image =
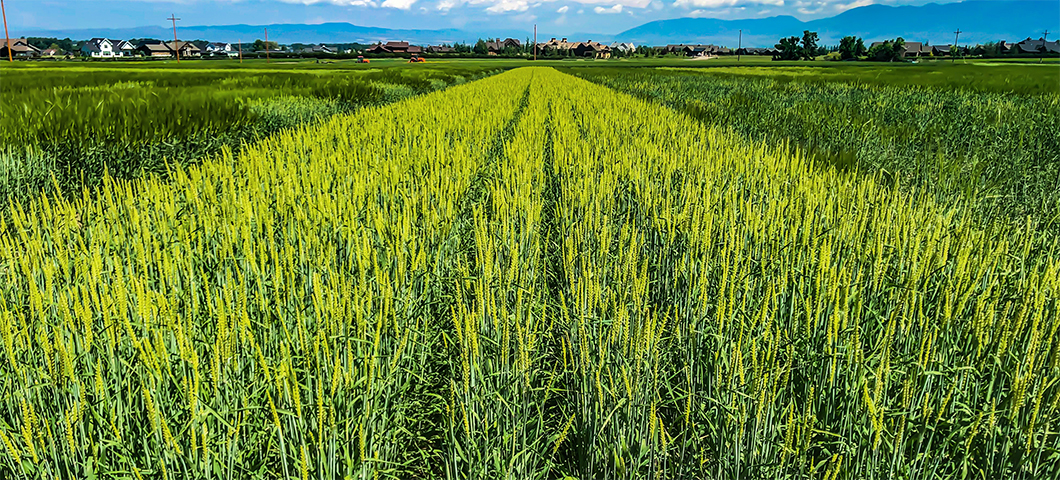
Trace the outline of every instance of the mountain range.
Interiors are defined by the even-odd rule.
[[[843,36],[856,35],[868,41],[890,39],[901,35],[905,40],[945,44],[953,43],[956,30],[961,30],[960,43],[974,43],[990,41],[1023,39],[1029,36],[1038,38],[1044,30],[1056,31],[1060,25],[1060,2],[1033,0],[1003,1],[980,1],[910,6],[870,5],[851,9],[836,16],[803,22],[792,16],[782,16],[742,20],[721,20],[706,18],[682,18],[650,22],[617,34],[616,38],[637,43],[655,44],[672,43],[715,43],[729,45],[739,42],[739,31],[743,30],[743,44],[751,46],[773,46],[781,36],[801,35],[802,30],[817,31],[822,44],[836,44]]]
[[[681,18],[649,22],[617,34],[596,33],[542,34],[537,38],[542,42],[553,36],[564,36],[573,40],[618,41],[655,45],[678,43],[711,43],[730,46],[771,46],[784,36],[800,35],[803,30],[817,31],[822,44],[836,44],[842,36],[857,35],[869,42],[901,36],[907,40],[941,44],[952,43],[955,31],[961,29],[960,44],[1002,40],[1018,40],[1028,37],[1038,38],[1044,30],[1060,31],[1060,3],[1055,0],[1027,0],[995,1],[973,0],[957,3],[900,6],[870,5],[851,9],[832,17],[803,21],[791,16],[777,16],[757,19],[727,20],[708,18]],[[377,41],[402,40],[423,44],[463,42],[472,43],[478,38],[511,37],[522,40],[532,36],[531,32],[514,30],[494,31],[472,31],[456,29],[397,29],[359,26],[348,23],[190,26],[180,28],[180,38],[235,42],[250,42],[264,36],[264,28],[268,28],[269,39],[281,43],[373,43]],[[13,32],[19,36],[55,37],[81,40],[96,37],[119,38],[169,38],[172,34],[170,29],[158,26],[147,27],[62,30],[32,30]]]

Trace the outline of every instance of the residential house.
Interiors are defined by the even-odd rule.
[[[52,58],[59,57],[63,56],[63,52],[61,50],[54,48],[50,48],[42,51],[40,57]]]
[[[538,52],[542,54],[555,53],[565,53],[573,48],[577,44],[572,42],[568,42],[566,37],[559,40],[552,38],[547,42],[542,42],[537,45]]]
[[[939,56],[949,56],[951,53],[951,45],[935,45],[930,47],[930,53],[934,56],[938,57]]]
[[[419,54],[423,53],[422,47],[411,45],[405,41],[389,41],[384,44],[379,43],[370,47],[366,50],[367,53],[380,54]]]
[[[778,52],[776,48],[768,48],[746,47],[738,49],[736,53],[742,55],[750,55],[754,56],[759,55],[773,55]]]
[[[233,57],[239,55],[238,48],[233,46],[229,43],[221,42],[214,42],[206,45],[205,48],[205,54],[213,56],[222,56]]]
[[[916,58],[916,57],[925,56],[931,53],[931,49],[927,46],[921,42],[917,42],[905,41],[905,49],[904,56]]]
[[[160,41],[149,41],[141,44],[136,50],[140,55],[155,58],[167,58],[173,56],[173,52],[167,44]]]
[[[733,53],[731,49],[710,44],[671,44],[663,48],[664,53],[695,57],[702,56],[714,56],[723,54],[727,55]]]
[[[558,41],[554,37],[550,41],[538,44],[538,51],[543,54],[554,53],[564,54],[569,53],[575,56],[601,58],[609,58],[611,54],[611,47],[590,40],[586,42],[569,42],[566,37]]]
[[[1028,38],[1014,45],[1009,51],[1013,53],[1033,54],[1048,53],[1060,53],[1060,41],[1049,42],[1044,37],[1036,40]]]
[[[611,51],[618,51],[624,54],[630,54],[635,52],[636,48],[635,44],[626,42],[626,43],[614,42],[610,45]]]
[[[136,51],[136,46],[131,43],[131,42],[123,40],[111,40],[113,56],[118,57],[133,57]]]
[[[437,46],[430,46],[426,48],[429,53],[455,53],[455,49],[453,47],[445,45],[439,45]]]
[[[503,53],[509,48],[517,50],[521,50],[522,45],[520,41],[512,38],[506,38],[504,41],[498,40],[487,42],[486,43],[489,54],[494,55]]]
[[[102,38],[93,38],[83,44],[80,50],[83,56],[93,58],[111,58],[115,57],[114,46],[110,39]]]
[[[202,52],[201,49],[191,42],[183,41],[179,41],[177,42],[166,42],[165,44],[171,51],[175,50],[179,53],[179,58],[196,58],[201,57]]]
[[[336,53],[335,50],[325,45],[321,44],[308,47],[302,49],[301,53],[306,54],[332,54]]]
[[[0,57],[6,59],[9,55],[10,49],[10,56],[16,58],[34,58],[40,56],[40,50],[29,43],[25,38],[11,39],[9,46],[6,39],[0,38]]]
[[[603,45],[602,43],[590,41],[577,43],[572,49],[575,56],[582,57],[605,58],[610,58],[611,54],[611,50],[609,46]]]

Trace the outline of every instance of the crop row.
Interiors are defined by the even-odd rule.
[[[34,476],[133,475],[156,478],[427,477],[464,478],[740,478],[752,476],[791,478],[1044,478],[1057,475],[1055,423],[1060,416],[1056,240],[1030,219],[1018,228],[981,227],[973,214],[865,177],[814,164],[808,157],[744,139],[656,105],[544,68],[523,69],[280,135],[248,148],[235,168],[229,157],[174,171],[170,180],[108,181],[93,200],[48,199],[11,206],[9,223],[0,227],[0,364],[2,471]]]

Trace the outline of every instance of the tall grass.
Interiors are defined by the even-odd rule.
[[[228,155],[157,178],[105,182],[95,198],[71,200],[50,196],[9,207],[10,220],[0,227],[0,441],[0,473],[33,477],[136,476],[156,478],[915,478],[1052,478],[1059,474],[1055,425],[1060,416],[1056,239],[1029,217],[1017,227],[982,225],[972,213],[922,192],[902,193],[880,176],[839,171],[781,146],[756,143],[674,111],[546,68],[527,68],[286,132],[245,149],[238,164]]]

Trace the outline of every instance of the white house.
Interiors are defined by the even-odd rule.
[[[610,46],[613,50],[617,50],[627,54],[634,52],[636,48],[635,44],[626,42],[627,43],[613,42]]]
[[[116,57],[132,57],[137,47],[128,41],[122,40],[111,40],[113,55]]]
[[[93,38],[84,44],[81,48],[82,55],[94,58],[112,58],[116,56],[114,50],[114,44],[109,40],[105,38]]]
[[[238,56],[238,50],[234,48],[230,43],[216,42],[207,45],[205,50],[208,55],[217,56]]]

